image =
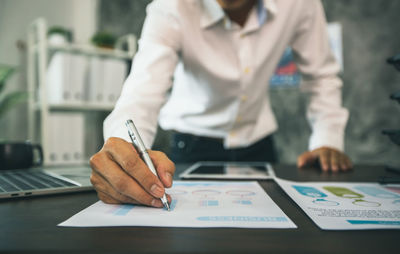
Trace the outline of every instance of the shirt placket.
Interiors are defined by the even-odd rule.
[[[244,130],[241,127],[243,121],[246,116],[245,107],[248,102],[249,97],[249,93],[248,88],[253,78],[254,68],[252,58],[250,35],[243,29],[237,29],[234,31],[235,35],[235,44],[237,48],[237,53],[238,65],[240,74],[239,87],[240,87],[239,92],[237,96],[237,102],[238,106],[234,116],[233,115],[234,121],[231,130],[228,137],[228,146],[232,146],[241,143],[245,137],[243,137],[244,133],[240,130]]]

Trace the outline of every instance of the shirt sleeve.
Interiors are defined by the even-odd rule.
[[[118,137],[130,141],[125,124],[126,119],[132,119],[140,133],[146,147],[150,147],[153,143],[157,127],[158,116],[160,109],[166,100],[168,91],[171,87],[173,74],[177,64],[181,38],[179,22],[170,5],[168,5],[168,1],[155,1],[147,6],[147,15],[143,27],[138,51],[133,60],[132,68],[128,77],[123,86],[123,89],[114,109],[109,116],[105,119],[103,128],[105,140],[111,137]]]
[[[304,11],[297,25],[291,45],[297,65],[302,75],[302,79],[301,90],[309,94],[309,103],[307,109],[307,118],[311,126],[312,132],[309,142],[309,149],[312,150],[324,146],[332,147],[342,151],[344,150],[344,132],[348,117],[348,110],[342,107],[341,90],[342,86],[342,82],[338,75],[340,68],[333,55],[330,48],[327,31],[327,26],[324,13],[320,0],[308,0],[303,5]]]

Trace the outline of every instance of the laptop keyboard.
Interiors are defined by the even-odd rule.
[[[42,172],[34,172],[29,171],[25,172],[9,172],[0,174],[0,193],[5,192],[24,191],[29,190],[33,190],[53,188],[61,187],[76,186],[76,185],[71,183],[51,176]]]

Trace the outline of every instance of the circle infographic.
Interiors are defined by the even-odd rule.
[[[172,190],[167,190],[167,194],[172,195],[183,195],[187,194],[187,191],[178,189],[170,189]]]
[[[221,192],[216,190],[208,189],[199,189],[201,190],[196,190],[191,193],[194,195],[211,196],[215,195],[219,195]]]
[[[317,200],[313,200],[313,203],[317,205],[328,206],[338,206],[339,204],[339,203],[335,201],[331,201],[323,199],[315,199]]]
[[[359,199],[360,200],[356,200],[352,202],[355,205],[366,207],[377,207],[381,206],[381,204],[377,202],[367,201]]]
[[[242,196],[240,197],[247,196],[251,196],[255,195],[255,192],[246,190],[230,190],[226,192],[226,194],[234,196]]]

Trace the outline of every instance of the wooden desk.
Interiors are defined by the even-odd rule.
[[[14,251],[30,253],[78,252],[83,253],[211,253],[219,252],[232,253],[395,253],[400,251],[400,231],[396,230],[336,231],[321,231],[286,194],[272,181],[262,181],[261,185],[282,210],[291,218],[298,227],[297,229],[242,229],[220,228],[199,229],[183,228],[118,227],[108,228],[73,228],[57,227],[56,225],[98,200],[94,192],[28,198],[19,200],[6,200],[0,201],[0,253]],[[377,177],[384,174],[384,167],[374,166],[357,166],[351,173],[335,174],[325,174],[315,169],[299,170],[292,166],[276,165],[275,170],[277,175],[285,179],[304,181],[308,180],[331,181],[376,181]],[[186,167],[182,165],[177,168],[178,173]]]

